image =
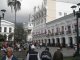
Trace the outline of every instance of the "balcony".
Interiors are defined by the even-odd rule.
[[[71,34],[71,30],[67,30],[69,31],[66,31],[66,34]]]
[[[74,28],[73,33],[76,33],[76,30]]]
[[[54,33],[51,33],[51,36],[54,36]]]
[[[64,31],[60,32],[60,35],[63,35],[64,33]]]
[[[57,33],[56,31],[55,35],[59,35],[58,31]]]

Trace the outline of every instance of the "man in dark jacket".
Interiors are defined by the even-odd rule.
[[[49,48],[46,48],[45,51],[44,50],[41,54],[41,60],[51,60],[52,59],[51,54],[49,51]]]
[[[60,48],[59,47],[55,53],[54,52],[53,60],[63,60],[63,55]]]
[[[35,50],[35,46],[33,44],[31,47],[31,50],[29,51],[25,60],[40,60],[40,57],[38,52],[36,51]]]
[[[8,47],[6,51],[6,55],[2,57],[2,60],[18,60],[13,54],[13,49],[10,47]]]

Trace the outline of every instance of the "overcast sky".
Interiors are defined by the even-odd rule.
[[[80,0],[55,0],[58,1],[70,3],[76,3],[74,4],[80,3]]]
[[[42,0],[20,0],[21,4],[21,9],[18,13],[17,11],[17,22],[22,22],[26,21],[27,23],[28,19],[29,14],[31,14],[33,13],[33,11],[34,6],[41,6],[42,2]],[[5,19],[10,21],[14,22],[14,9],[12,13],[11,11],[11,8],[7,6],[7,0],[0,0],[0,11],[2,9],[6,9],[7,10],[5,14]],[[1,11],[0,14],[1,16]]]

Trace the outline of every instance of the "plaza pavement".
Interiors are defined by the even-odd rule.
[[[62,52],[64,57],[66,57],[73,56],[73,55],[75,51],[74,49],[70,48],[62,48],[62,51],[60,52]],[[50,52],[53,57],[54,52],[56,51],[58,47],[49,47]],[[43,47],[41,48],[36,49],[36,51],[37,51],[41,54],[42,51],[46,49]]]
[[[74,52],[75,52],[74,49],[68,48],[63,48],[62,51],[64,57],[73,56]],[[20,60],[21,60],[25,59],[26,55],[26,51],[20,51],[22,52],[16,51],[14,51],[14,55]],[[54,52],[56,51],[58,47],[49,47],[50,52],[53,57]],[[41,52],[45,50],[45,47],[40,48],[39,46],[37,49],[36,47],[36,51],[40,52],[38,53],[41,54]]]

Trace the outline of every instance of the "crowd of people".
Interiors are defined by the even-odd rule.
[[[28,52],[27,52],[25,60],[63,60],[63,55],[60,48],[57,49],[57,52],[56,50],[53,56],[52,56],[50,52],[48,47],[46,47],[44,51],[42,51],[41,55],[39,54],[40,53],[35,50],[37,48],[33,45],[30,45],[29,48]]]
[[[63,54],[61,53],[61,49],[59,47],[57,50],[54,54],[53,57],[51,54],[48,47],[45,47],[45,50],[41,52],[43,53],[39,54],[40,53],[36,51],[36,46],[32,44],[30,44],[29,47],[28,51],[26,53],[26,57],[22,59],[27,60],[63,60]],[[11,46],[10,47],[6,41],[3,45],[3,47],[2,51],[4,52],[2,58],[2,60],[17,60],[19,59],[15,57],[13,53],[14,48]],[[19,45],[18,48],[20,47]],[[40,45],[40,47],[41,47],[41,46]]]

